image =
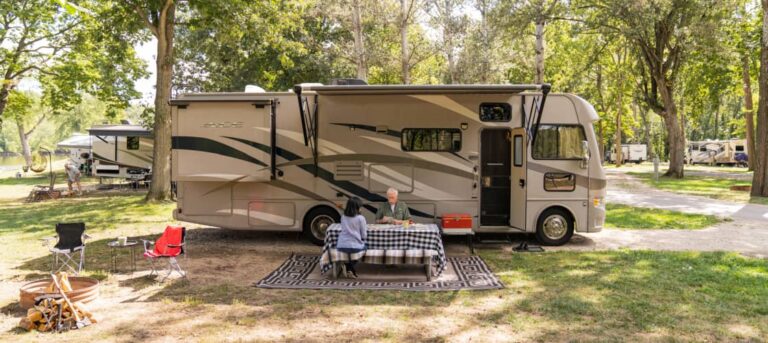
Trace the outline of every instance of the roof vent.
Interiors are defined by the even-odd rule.
[[[331,85],[345,86],[360,85],[368,85],[366,81],[360,79],[352,78],[343,78],[339,79],[333,79],[331,83]]]
[[[262,88],[256,85],[246,85],[244,92],[247,93],[265,93],[266,91]]]

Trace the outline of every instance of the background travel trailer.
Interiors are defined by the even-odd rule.
[[[76,133],[57,144],[57,149],[66,149],[69,153],[69,158],[81,165],[87,165],[90,159],[91,151],[91,138],[88,134]],[[87,154],[89,158],[84,158],[82,154]]]
[[[647,146],[644,144],[622,144],[622,158],[624,162],[632,162],[638,164],[648,160],[647,153]],[[612,150],[609,155],[607,162],[614,162],[616,158],[616,153]]]
[[[94,176],[137,179],[146,179],[151,173],[153,150],[152,132],[138,125],[132,125],[120,124],[118,125],[95,125],[88,131],[92,138],[93,172]]]
[[[688,147],[688,155],[687,162],[690,164],[729,165],[734,165],[747,166],[748,155],[745,149],[746,143],[745,139],[733,139],[731,140],[714,140],[689,142]]]
[[[173,144],[172,157],[172,179],[177,182],[178,202],[175,219],[233,229],[304,231],[313,242],[321,243],[328,225],[339,220],[340,208],[349,197],[358,196],[365,201],[364,215],[371,223],[377,207],[386,201],[385,192],[389,186],[396,187],[417,222],[439,222],[442,215],[450,213],[469,213],[474,232],[536,232],[539,239],[548,244],[564,244],[574,231],[600,232],[604,221],[605,176],[600,163],[599,154],[592,125],[598,118],[591,104],[572,94],[551,94],[544,99],[549,87],[536,85],[354,86],[303,85],[295,87],[295,92],[186,94],[172,101]]]

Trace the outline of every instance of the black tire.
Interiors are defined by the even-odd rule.
[[[549,208],[542,213],[539,217],[537,223],[536,238],[542,245],[555,246],[559,246],[569,242],[574,232],[574,222],[570,213],[560,208]],[[545,228],[545,223],[549,226],[546,230]]]
[[[340,216],[338,212],[332,208],[326,206],[322,206],[313,209],[306,214],[303,221],[303,232],[306,238],[315,245],[322,246],[324,243],[325,231],[330,224],[340,222]]]

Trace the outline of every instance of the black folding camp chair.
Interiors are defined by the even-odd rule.
[[[56,224],[56,229],[57,237],[51,237],[43,239],[45,246],[49,246],[51,241],[58,238],[57,242],[54,246],[49,248],[52,254],[52,260],[51,273],[69,270],[72,274],[77,275],[82,271],[84,266],[85,240],[91,237],[84,233],[86,228],[84,223],[60,223]]]

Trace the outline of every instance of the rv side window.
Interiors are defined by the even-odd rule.
[[[582,159],[583,154],[582,147],[582,143],[585,139],[583,127],[579,125],[566,125],[542,124],[539,128],[533,148],[532,155],[533,159],[552,160],[577,160]]]
[[[507,122],[511,120],[511,108],[510,104],[506,103],[482,103],[480,106],[480,120],[486,122]]]
[[[443,129],[423,128],[408,128],[402,130],[401,147],[403,151],[423,151],[456,152],[461,150],[461,133],[459,129],[451,129],[447,128]]]
[[[139,150],[140,142],[140,137],[136,136],[128,136],[127,139],[127,149],[130,150]]]
[[[743,152],[744,150],[744,146],[742,145],[738,145],[735,147],[735,151],[739,152]]]
[[[514,166],[519,167],[523,166],[523,150],[522,135],[515,135],[514,138]]]

